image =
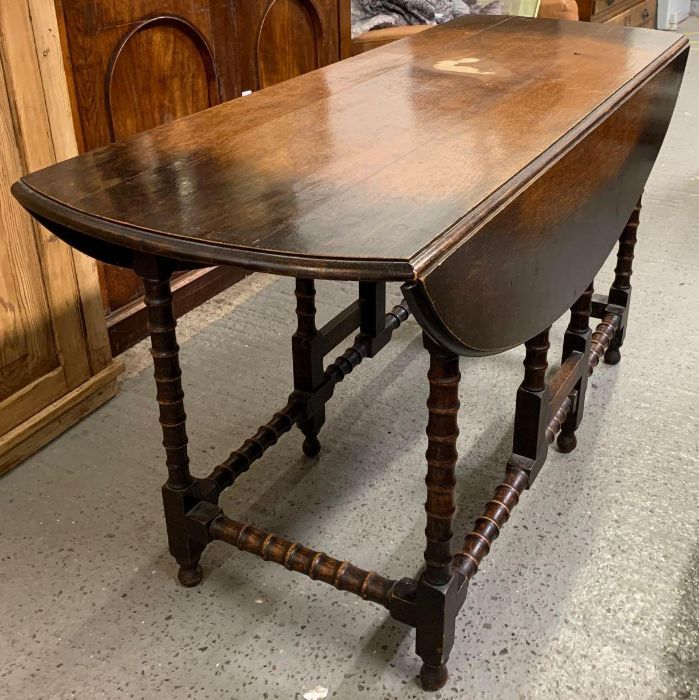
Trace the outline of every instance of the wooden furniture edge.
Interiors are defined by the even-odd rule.
[[[47,118],[56,161],[61,161],[78,155],[78,132],[75,119],[75,103],[69,80],[73,77],[65,68],[64,42],[60,38],[67,36],[60,25],[63,21],[61,0],[27,0],[36,48],[36,53],[46,105]],[[85,322],[84,326],[90,371],[94,374],[110,364],[112,360],[110,345],[104,318],[104,308],[95,261],[71,249],[71,254],[79,301]]]
[[[351,27],[351,0],[338,0],[338,27],[340,60],[349,58],[353,55],[352,25]]]
[[[15,465],[116,393],[116,377],[123,369],[122,364],[113,362],[110,352],[95,263],[61,242],[52,234],[32,221],[33,240],[40,265],[40,274],[34,282],[42,287],[48,303],[47,316],[56,342],[58,367],[15,392],[5,409],[11,413],[15,408],[11,400],[26,392],[35,392],[36,402],[32,414],[21,412],[15,415],[15,421],[25,419],[0,435],[0,474]],[[11,107],[12,123],[21,171],[27,172],[75,156],[77,152],[55,9],[52,0],[18,0],[0,4],[0,50],[4,80]],[[48,380],[63,374],[63,387],[47,394],[42,392]]]
[[[285,252],[263,252],[222,244],[215,244],[128,226],[89,215],[59,203],[35,189],[22,178],[13,185],[12,193],[29,212],[57,236],[79,250],[104,262],[129,267],[133,266],[126,261],[116,262],[111,258],[107,259],[89,243],[83,236],[104,242],[102,249],[113,246],[123,252],[126,248],[132,253],[156,254],[166,258],[171,249],[178,259],[190,264],[188,269],[204,266],[233,265],[252,271],[316,279],[382,281],[405,281],[413,279],[414,275],[409,261],[400,259],[363,259],[333,258],[297,255]]]
[[[78,153],[73,125],[71,104],[64,65],[56,11],[52,0],[24,0],[24,4],[16,4],[13,27],[17,29],[17,37],[6,36],[4,49],[11,74],[7,80],[22,79],[22,91],[15,91],[17,103],[15,107],[18,126],[25,135],[24,154],[27,168],[32,169],[45,165],[45,159],[57,162],[73,157]],[[47,268],[57,274],[62,269],[65,289],[71,288],[75,302],[79,304],[83,320],[84,342],[89,374],[94,374],[110,364],[111,357],[97,272],[95,262],[65,246],[53,247],[54,237],[35,226],[37,239]],[[47,284],[47,290],[64,302],[63,291],[55,289],[55,284]],[[31,37],[30,45],[22,46],[17,42],[26,37]],[[31,95],[26,94],[30,88],[34,88]],[[31,136],[32,145],[25,141]]]
[[[435,25],[424,24],[426,25],[413,25],[373,30],[365,32],[355,37],[351,41],[351,55],[360,55],[368,51],[393,42],[401,40],[422,32],[430,28]]]
[[[45,408],[0,438],[0,474],[5,473],[79,421],[83,416],[87,415],[113,397],[118,392],[117,377],[124,369],[123,363],[115,361],[67,394]]]

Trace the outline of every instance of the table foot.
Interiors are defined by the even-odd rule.
[[[562,360],[562,367],[573,356],[577,353],[589,358],[592,334],[589,325],[592,309],[592,299],[595,285],[591,282],[583,293],[576,301],[570,309],[570,319],[564,338]],[[568,396],[566,412],[567,414],[560,424],[561,430],[557,439],[557,445],[560,453],[568,453],[574,450],[577,444],[576,431],[582,421],[589,371],[583,371],[573,390]]]
[[[320,441],[315,434],[306,434],[306,436],[302,446],[303,451],[305,455],[312,458],[318,455],[320,451],[321,447]]]
[[[619,348],[614,347],[610,347],[604,354],[604,363],[611,365],[615,365],[619,363],[621,359],[621,354]]]
[[[615,277],[609,293],[608,300],[609,304],[619,307],[623,310],[620,327],[613,337],[604,355],[604,362],[609,365],[617,365],[621,359],[620,349],[624,342],[626,331],[632,289],[631,281],[635,247],[637,240],[637,230],[640,222],[641,200],[640,198],[619,240],[617,255],[617,264],[615,268]]]
[[[423,690],[428,691],[436,691],[444,687],[448,679],[448,671],[447,664],[441,664],[434,666],[423,662],[420,671],[420,678]]]
[[[316,294],[315,283],[313,279],[297,278],[295,291],[298,325],[292,339],[292,350],[294,374],[294,389],[306,393],[317,391],[324,381],[324,370],[325,338],[316,326],[316,309],[315,302]],[[320,443],[317,436],[325,421],[325,409],[322,404],[313,414],[298,424],[305,438],[302,449],[307,456],[314,457],[320,452]]]
[[[564,453],[568,453],[573,451],[577,445],[577,439],[574,431],[572,432],[561,432],[558,436],[557,441],[557,445],[560,452]]]
[[[182,586],[189,588],[197,586],[203,579],[203,572],[202,567],[197,563],[192,564],[182,565],[181,564],[178,572],[178,580]]]

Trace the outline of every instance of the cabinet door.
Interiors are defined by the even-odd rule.
[[[54,157],[46,138],[46,114],[42,86],[29,16],[24,3],[0,3],[0,36],[4,28],[12,27],[12,33],[4,35],[0,65],[0,436],[4,436],[14,428],[88,379],[91,374],[87,347],[83,332],[78,290],[70,251],[52,235],[35,225],[10,194],[10,186],[30,167],[42,167],[53,162]]]
[[[257,90],[340,60],[338,4],[337,0],[234,0],[237,19],[241,79],[243,90]]]
[[[83,151],[90,150],[169,121],[201,110],[238,95],[237,58],[235,47],[235,27],[229,3],[224,0],[62,0],[56,0],[63,22],[68,68],[72,78]]]

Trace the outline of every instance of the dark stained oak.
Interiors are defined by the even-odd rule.
[[[686,39],[668,34],[586,24],[513,18],[468,17],[262,91],[162,126],[23,178],[22,201],[39,214],[49,211],[76,230],[139,249],[165,253],[173,249],[198,262],[228,262],[290,274],[302,266],[314,267],[317,277],[412,279],[468,234],[480,217],[502,206],[539,171],[557,159],[618,104],[686,49]],[[452,72],[451,61],[479,61],[461,67],[478,73]],[[592,76],[582,84],[574,75]]]
[[[240,96],[243,91],[269,85],[340,60],[339,0],[55,0],[78,144],[81,152],[94,149]],[[142,284],[132,270],[103,264],[98,266],[112,353],[117,354],[147,335]],[[176,315],[180,315],[241,278],[246,271],[228,265],[217,269],[179,273],[173,281]],[[342,7],[348,21],[350,6]]]
[[[71,243],[84,234],[125,250],[138,250],[199,264],[230,264],[302,277],[407,281],[405,296],[424,327],[437,342],[459,354],[487,354],[514,347],[550,324],[575,302],[606,258],[630,214],[659,149],[671,115],[687,53],[687,40],[675,35],[599,25],[514,18],[466,17],[385,47],[174,122],[28,176],[15,189],[16,197],[60,236],[64,226],[73,231]],[[531,288],[541,303],[534,309],[527,308],[522,288]]]
[[[414,627],[424,690],[437,690],[448,682],[447,662],[455,637],[455,621],[472,579],[526,489],[533,485],[558,434],[561,451],[574,448],[589,376],[602,360],[618,362],[630,309],[632,263],[642,190],[666,132],[687,57],[687,39],[660,33],[572,23],[471,16],[271,88],[238,103],[222,105],[32,175],[15,186],[14,193],[39,221],[72,245],[100,260],[135,269],[145,286],[161,424],[169,474],[163,495],[169,544],[186,587],[203,581],[200,557],[214,539],[387,607],[394,618]],[[306,435],[305,454],[316,456],[326,407],[338,384],[388,343],[412,310],[421,327],[430,357],[424,567],[418,578],[389,578],[223,514],[218,497],[296,425]],[[174,272],[216,262],[296,276],[297,328],[292,341],[294,388],[286,404],[203,479],[190,473],[171,281]],[[525,374],[517,392],[512,448],[503,480],[454,553],[460,355],[495,353],[523,342]],[[316,324],[316,278],[358,280],[358,299],[321,327]],[[570,308],[560,367],[548,378],[549,326]],[[591,282],[617,240],[619,248],[615,280],[607,296],[594,295]],[[386,281],[402,280],[405,300],[386,313]],[[326,355],[357,330],[353,343],[326,366]],[[278,18],[297,11],[300,1],[280,3]],[[295,15],[300,32],[310,16]],[[601,319],[592,333],[589,318]]]

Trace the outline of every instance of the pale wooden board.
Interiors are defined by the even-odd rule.
[[[18,142],[23,158],[25,170],[32,171],[48,166],[56,161],[41,76],[37,59],[30,13],[26,0],[19,0],[9,3],[0,3],[0,26],[2,33],[5,79],[14,104],[17,128],[20,136]],[[74,388],[90,376],[86,342],[82,329],[80,301],[71,250],[42,227],[37,227],[38,244],[42,262],[44,280],[51,310],[52,324],[65,372],[68,389]]]
[[[70,158],[78,154],[71,104],[62,55],[60,33],[54,0],[28,0],[37,59],[41,76],[55,159],[59,161]],[[91,369],[93,373],[107,366],[112,360],[108,336],[104,319],[105,315],[103,301],[101,296],[96,262],[75,250],[71,250],[82,309]]]
[[[15,404],[13,412],[6,404],[8,399],[29,384],[60,367],[50,319],[50,313],[42,278],[41,264],[31,220],[10,194],[9,187],[22,173],[22,163],[16,143],[16,135],[11,105],[4,87],[5,74],[0,63],[0,226],[2,233],[0,240],[0,400],[3,413],[0,431],[20,422],[66,391],[65,385],[61,388],[53,384],[45,396],[34,396],[31,403]]]
[[[123,369],[122,363],[114,362],[108,367],[33,416],[10,432],[0,437],[0,474],[10,469],[45,445],[117,393],[116,377]]]
[[[0,471],[18,462],[114,394],[121,365],[111,360],[95,262],[72,250],[30,219],[9,193],[9,188],[21,175],[75,155],[77,150],[53,0],[16,0],[0,3],[0,225],[4,234],[0,240]]]

